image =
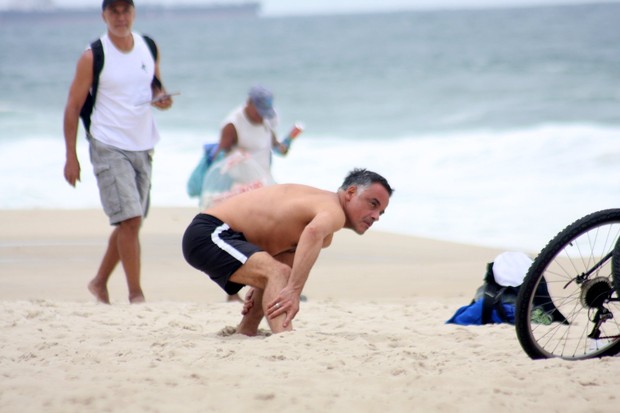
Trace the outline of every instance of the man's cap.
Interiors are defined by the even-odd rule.
[[[250,89],[249,94],[249,99],[256,108],[258,112],[261,117],[268,120],[273,119],[276,115],[275,111],[273,107],[273,95],[271,91],[262,86],[255,86]]]
[[[102,10],[104,10],[108,7],[114,3],[118,1],[122,1],[132,6],[134,6],[134,4],[133,0],[103,0],[102,5]]]

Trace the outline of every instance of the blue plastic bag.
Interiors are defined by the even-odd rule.
[[[205,144],[203,154],[198,164],[192,172],[187,183],[187,192],[190,197],[200,197],[202,190],[204,177],[207,171],[213,162],[215,153],[219,143],[211,143],[209,144]]]

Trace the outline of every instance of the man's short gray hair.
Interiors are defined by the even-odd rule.
[[[355,168],[345,177],[344,181],[339,189],[340,190],[344,191],[352,186],[363,187],[368,187],[374,183],[378,183],[384,187],[390,196],[392,195],[393,189],[384,177],[374,172],[361,168]]]

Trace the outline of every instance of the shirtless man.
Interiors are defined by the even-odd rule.
[[[237,195],[208,209],[194,218],[183,237],[183,253],[189,264],[206,273],[229,294],[236,294],[245,284],[253,287],[248,293],[237,332],[250,336],[256,335],[261,320],[265,315],[271,330],[275,333],[292,330],[292,321],[299,310],[300,296],[311,269],[317,260],[320,250],[329,246],[335,232],[343,228],[351,229],[361,235],[385,212],[393,190],[384,177],[364,169],[354,169],[346,178],[336,193],[303,185],[287,184],[269,186]]]

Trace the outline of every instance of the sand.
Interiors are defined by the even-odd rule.
[[[483,277],[486,264],[502,250],[371,231],[361,237],[347,230],[336,234],[332,247],[323,251],[305,287],[306,296],[291,333],[250,338],[221,333],[239,321],[240,303],[226,303],[224,295],[211,281],[185,263],[180,252],[180,237],[196,210],[154,208],[142,231],[143,286],[148,303],[129,306],[123,272],[117,269],[110,284],[111,306],[96,303],[85,287],[98,266],[110,229],[101,210],[51,211],[0,211],[0,412],[346,412],[620,412],[620,357],[573,362],[556,359],[531,361],[521,349],[511,325],[461,326],[444,324],[457,308],[468,303]]]

